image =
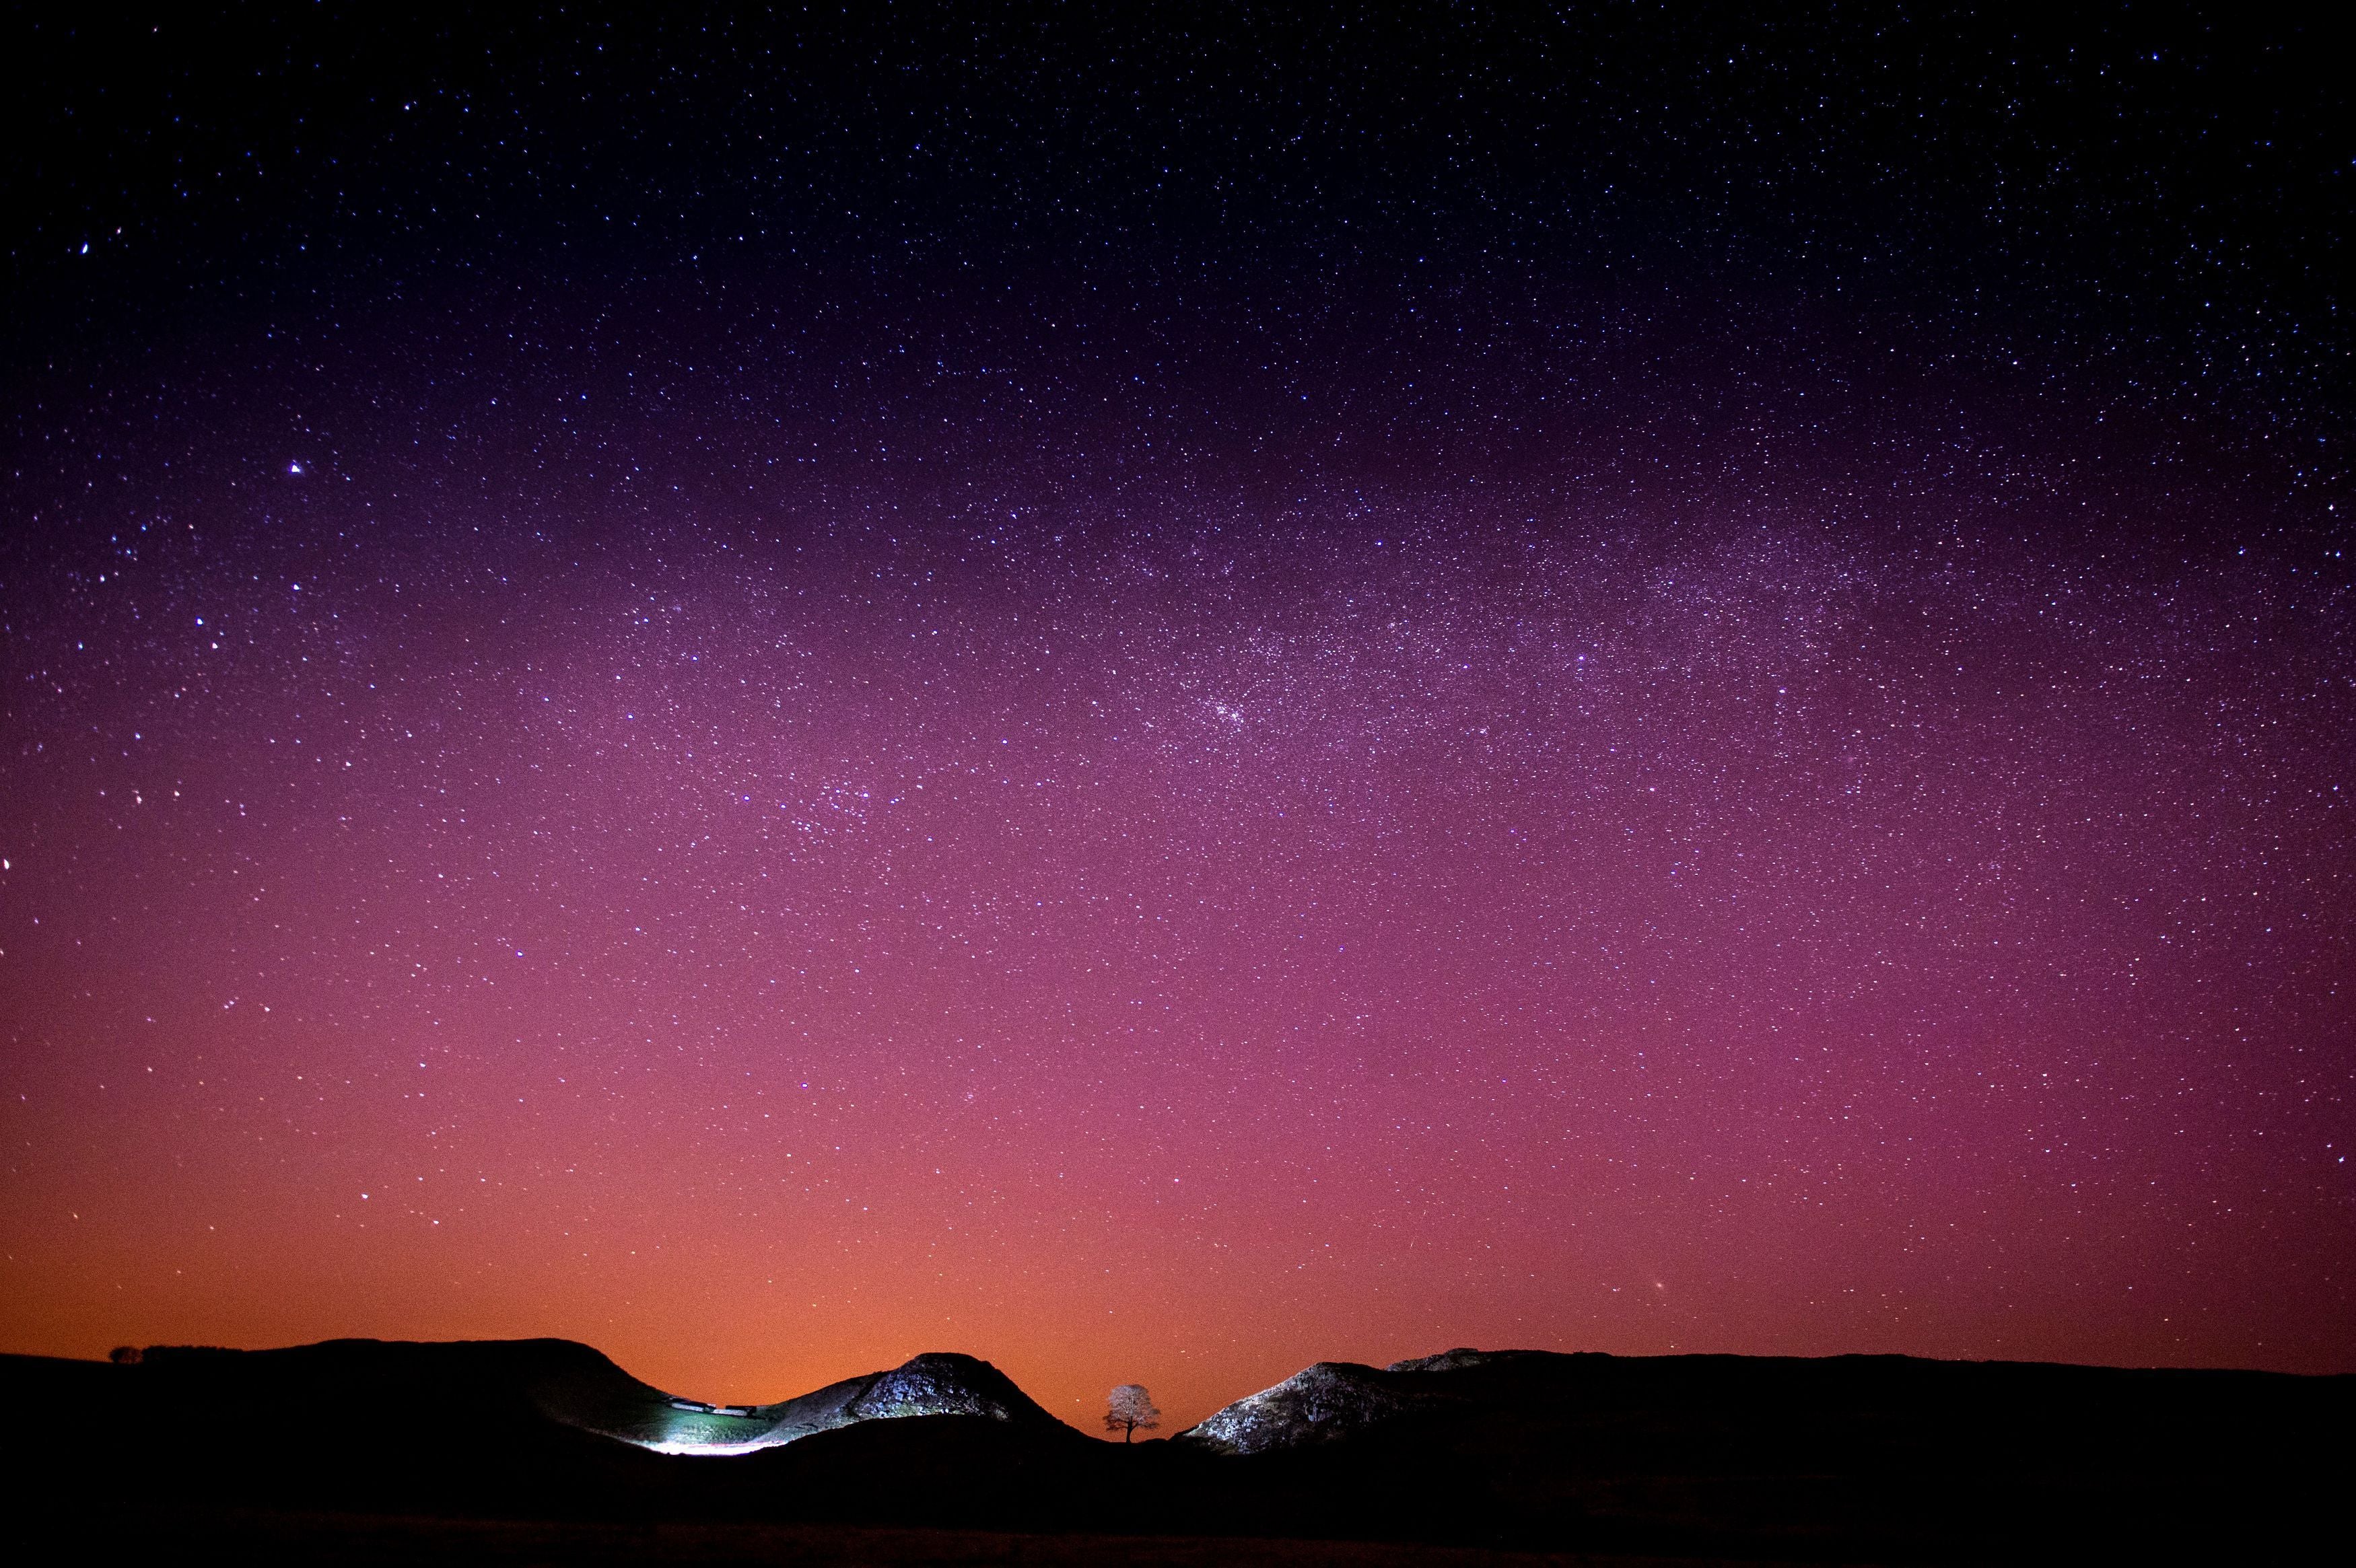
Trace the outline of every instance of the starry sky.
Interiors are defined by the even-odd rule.
[[[568,9],[447,27],[337,5],[150,16],[11,16],[0,388],[0,1349],[91,1356],[113,1344],[567,1335],[675,1392],[769,1401],[934,1349],[983,1355],[1076,1423],[1141,1381],[1177,1427],[1318,1359],[1391,1360],[1451,1346],[1976,1357],[2356,1371],[2356,607],[2348,564],[2350,104],[2317,39],[2145,6],[2038,36],[1944,11],[1344,9],[864,6],[755,19]]]

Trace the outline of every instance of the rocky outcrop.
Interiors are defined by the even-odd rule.
[[[916,1357],[900,1367],[873,1376],[850,1408],[854,1420],[941,1414],[978,1415],[1010,1420],[1046,1414],[1009,1379],[986,1361],[956,1353],[928,1353]]]
[[[978,1416],[1002,1421],[1054,1423],[1051,1417],[991,1364],[959,1353],[922,1354],[897,1368],[849,1379],[790,1400],[767,1405],[712,1406],[676,1398],[632,1381],[626,1395],[605,1380],[594,1392],[551,1381],[534,1391],[542,1412],[565,1424],[668,1455],[721,1456],[750,1453],[862,1422],[926,1415]]]
[[[1432,1355],[1397,1361],[1382,1369],[1345,1362],[1319,1362],[1280,1383],[1229,1405],[1175,1438],[1180,1443],[1222,1454],[1243,1455],[1333,1442],[1410,1414],[1470,1410],[1473,1405],[1513,1401],[1513,1387],[1531,1370],[1579,1360],[1525,1350],[1485,1351],[1461,1346]]]
[[[1491,1364],[1502,1359],[1527,1354],[1527,1352],[1486,1352],[1468,1347],[1460,1347],[1432,1355],[1393,1362],[1386,1369],[1392,1372],[1449,1371]]]
[[[1227,1455],[1245,1455],[1333,1441],[1410,1413],[1449,1402],[1447,1395],[1415,1387],[1405,1373],[1346,1362],[1320,1362],[1274,1386],[1226,1407],[1176,1438],[1182,1444]]]

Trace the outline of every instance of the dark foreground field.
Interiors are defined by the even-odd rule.
[[[183,1563],[1391,1564],[1587,1563],[2277,1562],[2338,1558],[2347,1544],[2356,1450],[2356,1379],[1842,1358],[1816,1360],[1503,1354],[1400,1370],[1318,1369],[1255,1427],[1269,1446],[1239,1455],[1195,1440],[1108,1445],[1031,1413],[869,1419],[741,1457],[665,1456],[550,1416],[644,1389],[591,1349],[553,1341],[405,1346],[348,1341],[283,1351],[183,1353],[133,1366],[0,1357],[10,1521],[76,1554]]]
[[[794,1565],[798,1568],[959,1568],[1017,1564],[1031,1568],[1667,1568],[1665,1558],[1526,1552],[1429,1544],[1264,1538],[1056,1534],[826,1525],[527,1521],[237,1511],[147,1521],[130,1530],[105,1530],[81,1546],[108,1544],[175,1563],[335,1564],[363,1568],[429,1563],[460,1568],[509,1568],[527,1564],[606,1565]],[[1701,1560],[1679,1559],[1679,1568],[1713,1568]]]

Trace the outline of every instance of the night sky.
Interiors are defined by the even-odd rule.
[[[113,1344],[567,1335],[678,1393],[771,1401],[932,1349],[985,1356],[1065,1418],[1092,1424],[1113,1383],[1144,1381],[1176,1427],[1321,1358],[1384,1361],[1452,1346],[1966,1357],[2356,1371],[2356,594],[2351,594],[2348,247],[2356,116],[2327,39],[2145,6],[2045,35],[1924,8],[1771,22],[1740,8],[1269,12],[900,5],[747,20],[573,10],[443,30],[344,5],[94,24],[79,6],[9,18],[0,425],[0,1349],[93,1356]]]

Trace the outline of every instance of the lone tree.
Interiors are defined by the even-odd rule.
[[[1137,1384],[1126,1384],[1111,1390],[1105,1422],[1108,1431],[1120,1431],[1126,1443],[1132,1441],[1134,1431],[1141,1429],[1151,1430],[1158,1426],[1159,1410],[1152,1404],[1146,1387]]]

